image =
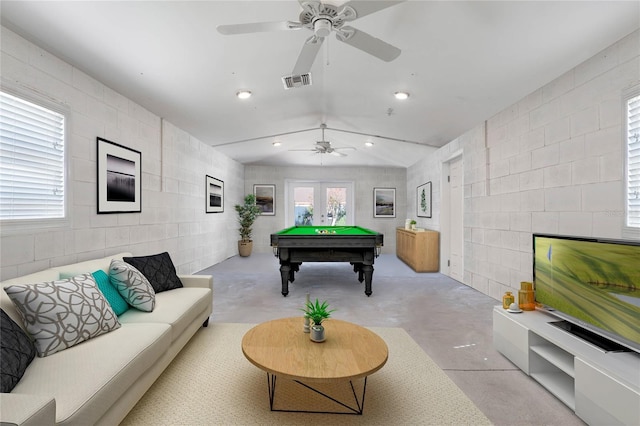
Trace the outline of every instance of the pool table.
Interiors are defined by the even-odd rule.
[[[288,283],[293,281],[301,263],[306,262],[350,262],[358,276],[358,280],[365,283],[365,293],[368,297],[373,293],[371,288],[374,259],[379,255],[381,246],[383,246],[383,234],[357,226],[294,226],[271,234],[271,244],[275,256],[279,257],[282,289],[282,296],[288,296]]]

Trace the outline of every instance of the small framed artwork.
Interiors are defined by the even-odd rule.
[[[396,217],[395,207],[396,197],[395,199],[396,192],[396,188],[374,188],[374,217],[379,218],[392,218]]]
[[[428,182],[417,187],[417,216],[431,218],[432,216],[432,182]]]
[[[97,142],[97,214],[120,213],[141,213],[141,152],[123,146],[98,137]]]
[[[206,174],[206,213],[219,213],[224,211],[224,183],[223,181],[210,176]]]
[[[260,207],[261,211],[261,215],[275,215],[275,185],[267,184],[254,184],[253,188],[256,201],[256,205]]]

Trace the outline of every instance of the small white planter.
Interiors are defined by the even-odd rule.
[[[315,324],[311,326],[310,331],[310,340],[314,341],[315,342],[324,342],[325,340],[325,330],[323,326]]]

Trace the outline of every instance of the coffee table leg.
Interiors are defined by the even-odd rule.
[[[355,402],[355,408],[349,405],[345,402],[340,401],[333,397],[310,386],[298,380],[292,380],[296,383],[336,403],[349,410],[348,412],[334,411],[320,411],[298,410],[274,409],[276,382],[276,376],[269,373],[267,373],[267,378],[269,397],[270,411],[287,412],[318,413],[325,414],[343,414],[362,415],[364,408],[364,401],[366,393],[367,377],[364,378],[362,393],[360,399],[358,396],[356,390],[352,381],[349,382]]]
[[[276,377],[275,375],[271,375],[270,373],[267,373],[268,390],[269,394],[270,410],[274,412],[273,406],[275,397]]]

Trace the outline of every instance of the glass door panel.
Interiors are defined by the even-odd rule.
[[[313,220],[315,188],[312,186],[294,186],[293,191],[294,222],[294,226],[307,225],[314,225]]]
[[[326,187],[325,197],[326,201],[326,224],[332,226],[341,226],[346,225],[347,213],[347,187]]]

